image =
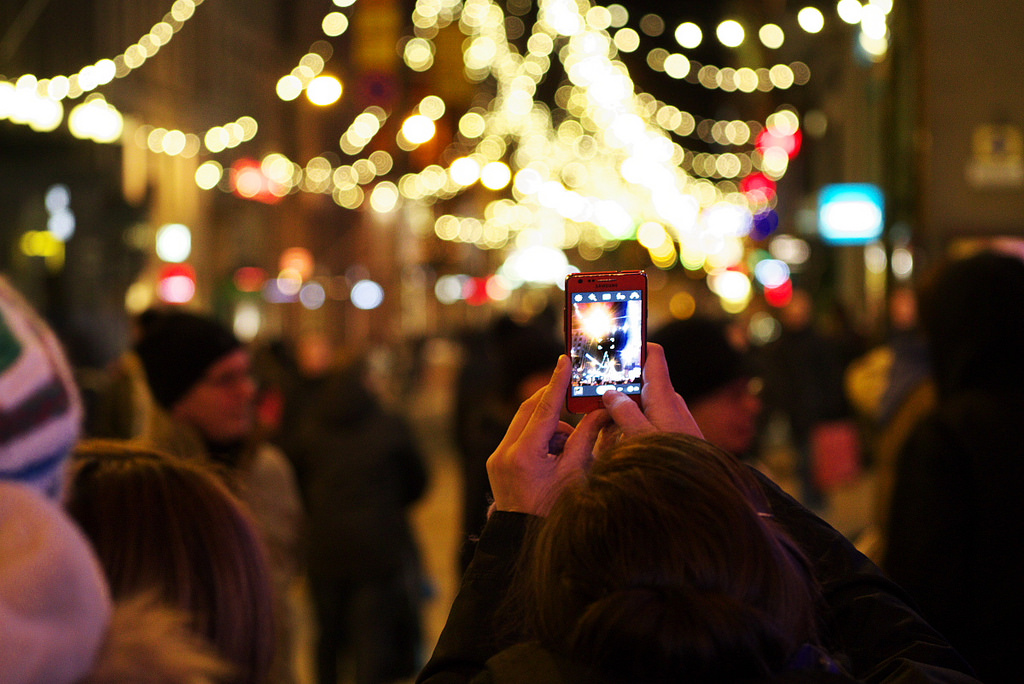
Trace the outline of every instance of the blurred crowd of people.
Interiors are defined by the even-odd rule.
[[[506,315],[457,340],[462,354],[449,415],[462,488],[461,546],[452,563],[465,578],[447,626],[428,664],[421,607],[430,584],[408,513],[430,485],[430,466],[408,413],[384,401],[369,379],[367,357],[336,346],[320,331],[253,348],[212,317],[177,309],[151,310],[137,317],[128,350],[84,393],[54,333],[18,293],[0,276],[0,682],[297,682],[298,660],[308,656],[317,683],[373,684],[412,679],[434,682],[677,681],[684,670],[696,681],[961,681],[1012,681],[1024,591],[1013,543],[1018,531],[1024,415],[1024,260],[988,250],[944,265],[914,288],[893,289],[886,337],[871,344],[848,331],[822,330],[810,294],[799,290],[779,313],[781,332],[770,344],[754,345],[736,321],[700,314],[650,330],[651,357],[641,406],[608,392],[604,410],[582,417],[565,413],[560,312],[549,309],[525,322]],[[822,521],[831,493],[867,472],[875,486],[871,521],[849,541]],[[796,482],[788,495],[773,482],[781,474]],[[313,648],[302,641],[311,615]]]

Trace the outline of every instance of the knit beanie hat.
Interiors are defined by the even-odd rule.
[[[175,311],[160,314],[148,322],[143,337],[135,344],[135,351],[143,365],[151,392],[156,401],[166,409],[172,408],[204,375],[209,367],[227,354],[243,345],[229,329],[213,319],[187,312]]]
[[[16,291],[0,275],[0,481],[16,481],[31,485],[48,496],[58,498],[63,490],[64,466],[69,452],[79,437],[83,412],[80,396],[62,348],[51,330]]]
[[[650,336],[649,341],[663,345],[673,387],[690,405],[737,379],[754,375],[751,365],[745,355],[735,348],[729,340],[724,322],[709,318],[694,317],[669,323]]]
[[[105,638],[112,611],[111,599],[102,570],[83,534],[57,505],[26,486],[0,481],[0,680],[5,684],[69,684],[80,681],[91,669]]]

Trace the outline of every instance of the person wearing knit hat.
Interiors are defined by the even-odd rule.
[[[299,532],[303,511],[294,469],[281,450],[260,437],[256,429],[256,383],[252,374],[250,350],[227,328],[211,317],[176,309],[151,315],[133,349],[143,368],[154,405],[140,439],[152,446],[180,457],[205,459],[221,465],[229,484],[252,511],[270,555],[278,614],[287,615],[293,608],[288,601],[298,574]],[[289,662],[293,651],[292,635],[281,632],[271,681],[286,683],[293,680]],[[290,622],[287,617],[277,622],[284,630]]]
[[[59,498],[63,489],[64,468],[69,452],[79,437],[83,415],[82,403],[69,366],[60,344],[52,331],[9,283],[0,275],[0,479],[24,483],[52,498]]]
[[[135,352],[142,364],[151,394],[156,403],[174,419],[177,429],[183,425],[195,429],[205,448],[214,450],[217,456],[224,450],[237,450],[250,435],[254,425],[254,403],[257,388],[251,375],[249,352],[231,331],[214,319],[185,311],[172,311],[158,314],[135,345]]]
[[[5,684],[69,684],[80,681],[92,668],[105,638],[112,612],[111,600],[102,570],[86,538],[56,504],[25,485],[0,481],[0,680]]]
[[[223,357],[243,346],[231,331],[213,319],[186,312],[155,313],[154,320],[149,321],[135,348],[144,365],[150,388],[156,401],[165,408],[170,409],[197,384],[201,381],[209,368]]]
[[[730,339],[728,326],[724,321],[698,316],[671,322],[650,335],[650,341],[663,345],[670,370],[673,387],[684,399],[707,440],[717,446],[738,456],[747,456],[754,445],[758,432],[758,419],[762,410],[762,402],[756,391],[755,373],[748,358]]]

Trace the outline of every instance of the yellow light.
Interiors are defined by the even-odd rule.
[[[666,242],[670,242],[667,232],[662,225],[654,222],[647,222],[640,226],[637,232],[637,241],[643,246],[649,250],[656,250],[662,247]]]
[[[824,27],[824,17],[821,11],[814,7],[808,6],[799,11],[797,17],[800,27],[805,31],[812,34],[820,32]]]
[[[481,183],[487,188],[493,190],[498,190],[507,186],[511,180],[512,176],[511,171],[507,165],[500,161],[497,161],[486,164],[481,171]]]
[[[689,73],[691,69],[691,64],[689,59],[681,54],[676,53],[668,56],[663,65],[665,73],[672,78],[679,80],[685,78]]]
[[[416,37],[409,40],[405,45],[403,52],[403,59],[408,67],[413,70],[419,72],[426,71],[432,67],[434,63],[434,43],[423,38]]]
[[[688,292],[679,292],[672,296],[669,303],[669,310],[673,317],[681,320],[685,320],[693,316],[696,311],[696,299]]]
[[[343,87],[341,83],[336,77],[328,75],[322,75],[313,79],[306,88],[306,94],[309,101],[318,106],[328,106],[338,101],[342,95]]]
[[[839,0],[836,7],[838,13],[840,17],[845,23],[853,25],[860,23],[863,12],[863,6],[859,0]]]
[[[470,139],[478,137],[483,134],[486,128],[486,121],[482,115],[476,112],[468,112],[461,117],[459,124],[459,129],[460,133]]]
[[[704,38],[701,29],[695,24],[691,22],[685,22],[676,27],[674,37],[681,47],[688,49],[693,49],[699,46]]]
[[[734,20],[727,20],[720,23],[716,30],[716,34],[720,42],[727,47],[737,47],[743,43],[745,39],[745,31],[741,24]]]
[[[185,134],[179,130],[172,130],[167,133],[163,140],[163,152],[171,156],[176,156],[182,153],[185,149],[187,141]]]
[[[444,115],[446,108],[444,101],[440,97],[434,96],[427,96],[419,103],[418,108],[419,113],[435,121],[439,119]]]
[[[617,49],[622,52],[632,53],[640,47],[640,38],[638,33],[634,30],[630,28],[623,28],[615,32],[613,41]]]
[[[449,170],[452,179],[457,183],[464,186],[468,186],[476,182],[480,177],[480,165],[476,160],[470,157],[461,157],[452,163]]]
[[[338,36],[345,32],[349,26],[349,20],[342,12],[331,12],[326,15],[322,22],[322,29],[325,35],[332,37]]]
[[[75,137],[92,140],[103,143],[113,142],[119,139],[123,131],[123,117],[114,107],[110,105],[101,97],[95,96],[73,108],[68,119],[69,128]]]
[[[403,123],[401,131],[406,140],[415,145],[420,145],[430,140],[434,135],[436,131],[436,127],[433,120],[428,117],[421,114],[416,114],[406,119]]]
[[[759,31],[759,38],[764,46],[770,49],[778,49],[784,44],[785,36],[784,32],[781,27],[775,24],[764,24]],[[852,1],[857,2],[857,0]]]
[[[286,101],[292,101],[298,98],[302,91],[302,81],[296,76],[289,74],[278,80],[276,87],[276,93],[281,100]]]
[[[370,205],[373,210],[379,213],[388,213],[392,211],[396,208],[401,196],[396,185],[389,181],[383,181],[375,187],[370,196]]]
[[[195,181],[197,186],[205,190],[213,189],[221,180],[223,173],[223,167],[217,162],[212,160],[204,163],[198,167],[195,173]]]

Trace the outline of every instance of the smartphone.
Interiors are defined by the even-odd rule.
[[[646,355],[648,301],[646,272],[640,270],[626,271],[576,273],[568,275],[565,282],[565,328],[566,352],[572,363],[571,383],[567,391],[566,404],[568,412],[580,414],[589,412],[603,407],[601,396],[608,390],[618,390],[639,401],[643,380],[642,373]]]

